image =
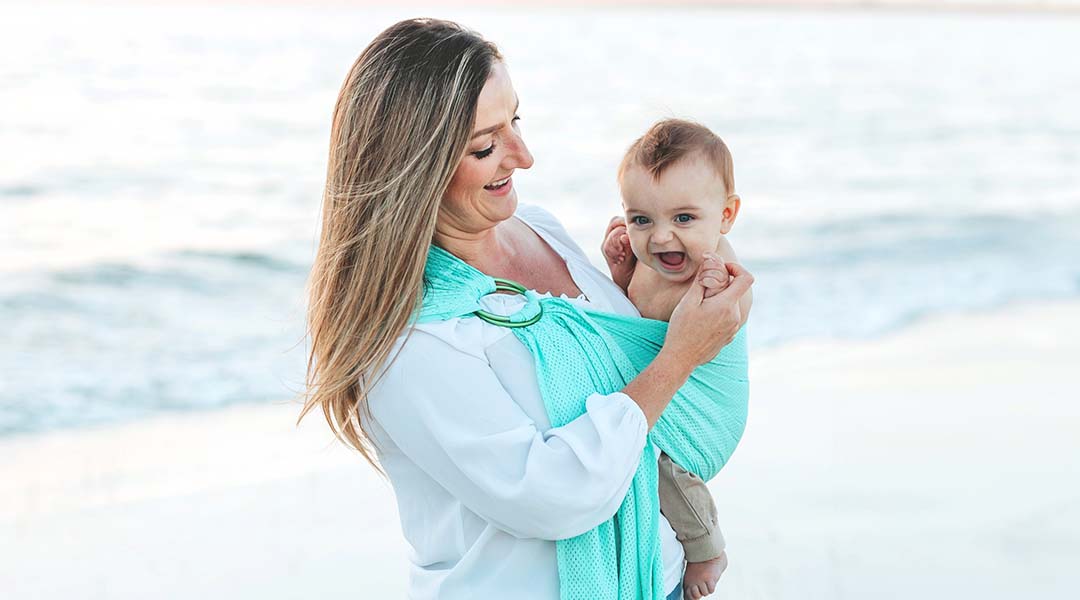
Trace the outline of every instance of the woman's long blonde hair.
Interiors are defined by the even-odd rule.
[[[440,202],[472,135],[478,98],[494,63],[502,58],[494,44],[452,22],[429,19],[415,19],[398,22],[377,36],[353,64],[340,91],[333,114],[320,240],[309,282],[308,331],[310,341],[304,406],[297,422],[318,406],[338,439],[358,451],[378,470],[370,439],[362,425],[361,416],[368,417],[367,395],[381,369],[389,360],[397,338],[406,330],[422,299],[422,280],[429,245],[433,238]]]

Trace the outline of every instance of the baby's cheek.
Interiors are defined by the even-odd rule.
[[[688,241],[687,246],[687,250],[691,258],[695,263],[699,263],[706,252],[715,252],[718,240],[715,236],[711,236],[702,234],[695,237]]]
[[[631,249],[637,258],[644,261],[648,259],[647,253],[645,250],[645,244],[647,244],[647,240],[642,240],[640,236],[630,232],[628,233]]]

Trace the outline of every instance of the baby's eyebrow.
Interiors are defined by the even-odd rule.
[[[701,209],[696,206],[683,206],[670,209],[665,209],[660,212],[670,212],[674,213],[676,212],[697,211]],[[647,211],[635,208],[625,208],[625,212],[630,213],[646,213]]]

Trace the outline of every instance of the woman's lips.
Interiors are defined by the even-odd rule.
[[[662,252],[660,253],[655,253],[662,268],[668,271],[676,272],[682,270],[686,264],[686,255],[682,252]]]
[[[508,177],[503,180],[498,181],[493,184],[485,185],[484,189],[494,196],[505,196],[512,190],[512,178]]]

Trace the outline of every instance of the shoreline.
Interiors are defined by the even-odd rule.
[[[277,407],[288,405],[298,414],[302,405],[299,398],[269,402],[247,401],[222,406],[166,411],[133,418],[40,430],[18,431],[0,435],[0,454],[7,443],[46,439],[55,436],[66,437],[99,432],[105,434],[119,429],[138,428],[146,425],[167,424],[175,420],[182,422],[193,419],[212,418],[214,414],[228,415],[232,413],[252,410],[255,415],[264,411],[273,414]],[[1080,297],[1070,298],[1010,300],[993,306],[964,309],[953,309],[914,315],[902,324],[872,336],[862,337],[800,338],[764,347],[754,347],[751,340],[751,351],[769,354],[792,348],[845,346],[855,344],[872,344],[900,335],[909,330],[937,320],[970,317],[991,317],[1005,311],[1026,310],[1033,307],[1067,306],[1076,303],[1080,304]],[[304,421],[322,420],[321,414],[315,410]]]
[[[1070,475],[1080,436],[1080,411],[1071,372],[1080,357],[1080,341],[1061,332],[1080,330],[1080,300],[1014,304],[993,310],[928,317],[894,333],[866,341],[803,341],[751,355],[751,416],[743,442],[727,467],[711,483],[732,560],[716,598],[775,597],[832,598],[955,596],[1064,598],[1080,584],[1080,576],[1063,576],[1080,546],[1080,482]],[[282,402],[164,416],[88,430],[62,431],[0,439],[0,557],[10,568],[0,572],[0,586],[13,598],[141,598],[147,589],[168,589],[177,596],[286,598],[320,596],[351,590],[363,597],[402,597],[405,584],[408,547],[401,536],[392,488],[359,457],[335,441],[317,412],[294,428],[299,403]],[[897,581],[898,560],[909,574]]]

